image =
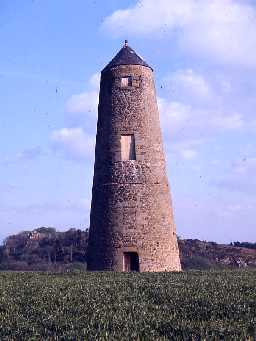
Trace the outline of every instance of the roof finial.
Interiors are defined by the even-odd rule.
[[[125,42],[124,47],[128,47],[128,40],[126,38]]]

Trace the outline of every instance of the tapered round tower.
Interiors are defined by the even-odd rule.
[[[126,41],[124,46],[109,64],[102,70],[101,77],[95,157],[89,237],[87,264],[89,270],[136,271],[180,271],[181,269],[169,187],[166,170],[153,75],[153,70],[128,46]]]

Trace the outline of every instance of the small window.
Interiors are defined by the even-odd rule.
[[[127,87],[132,86],[132,76],[128,76],[126,77],[122,77],[121,80],[121,87]]]
[[[123,161],[132,160],[136,160],[135,141],[134,134],[130,134],[132,135],[121,135],[121,160]]]

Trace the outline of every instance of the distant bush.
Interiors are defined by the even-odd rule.
[[[213,268],[217,268],[217,267],[216,263],[211,262],[210,260],[205,257],[194,255],[194,256],[183,258],[182,259],[182,269],[187,270],[185,269],[190,269],[207,270]]]
[[[242,247],[250,249],[256,249],[256,243],[242,242],[237,242],[239,241],[230,243],[231,246],[238,247]]]

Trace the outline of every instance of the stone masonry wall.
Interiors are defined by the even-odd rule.
[[[165,162],[153,76],[151,69],[147,67],[136,65],[124,65],[113,68],[102,73],[99,105],[92,198],[88,254],[88,270],[106,270],[123,271],[123,252],[138,252],[141,271],[180,271],[180,262],[169,187],[166,172]],[[121,137],[125,134],[134,134],[135,140],[136,160],[120,161],[121,149]],[[126,88],[121,88],[121,77],[133,76],[133,85]]]

